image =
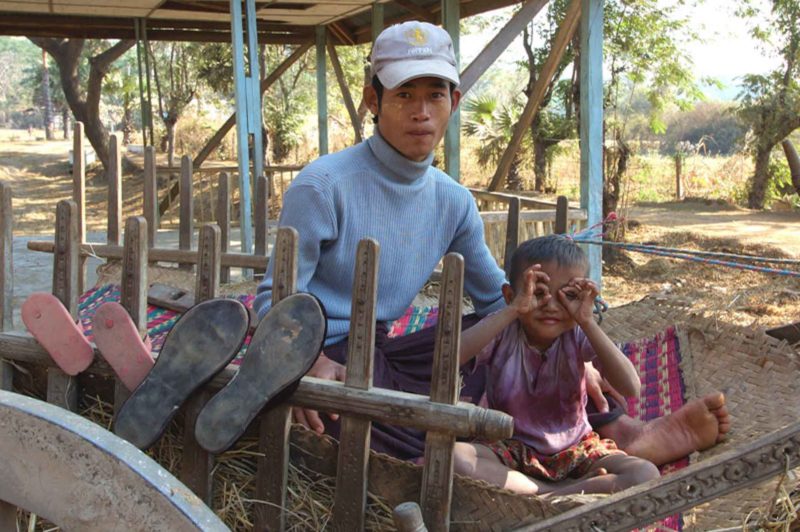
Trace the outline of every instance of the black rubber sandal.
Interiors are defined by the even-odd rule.
[[[287,297],[271,308],[257,326],[238,372],[224,388],[208,401],[198,416],[195,426],[195,435],[198,442],[203,448],[212,453],[218,453],[227,449],[241,436],[258,413],[284,401],[298,385],[301,378],[307,373],[319,356],[326,334],[327,321],[322,304],[313,296],[303,292]]]
[[[141,449],[147,449],[158,439],[183,402],[196,390],[206,383],[232,360],[241,348],[248,330],[249,316],[246,307],[235,299],[214,299],[195,305],[179,318],[168,334],[153,368],[120,409],[114,423],[114,433]]]

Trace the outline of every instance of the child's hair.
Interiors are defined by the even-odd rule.
[[[518,246],[511,258],[508,275],[508,279],[514,289],[518,289],[517,285],[524,271],[533,264],[539,264],[554,261],[561,267],[581,267],[588,271],[588,260],[584,252],[574,240],[566,235],[554,234],[527,240]]]

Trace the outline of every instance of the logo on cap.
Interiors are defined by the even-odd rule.
[[[407,31],[405,35],[408,39],[409,44],[419,46],[421,46],[427,43],[427,36],[424,31],[420,28],[415,28],[415,29]]]

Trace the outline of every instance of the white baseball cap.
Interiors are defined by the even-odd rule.
[[[431,76],[444,79],[458,85],[460,81],[457,69],[452,40],[447,32],[441,28],[426,22],[410,21],[401,24],[393,25],[382,31],[375,41],[371,55],[371,75],[377,76],[383,86],[389,89],[393,89],[412,79]]]

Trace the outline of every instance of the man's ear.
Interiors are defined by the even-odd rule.
[[[451,101],[451,116],[456,110],[461,100],[461,92],[457,89],[455,89],[452,94]]]
[[[504,297],[506,304],[510,304],[514,297],[514,293],[513,289],[510,284],[504,283],[502,287],[502,293]]]
[[[377,93],[372,85],[366,85],[363,90],[363,98],[366,105],[368,109],[374,116],[378,116],[379,112],[378,99]]]

